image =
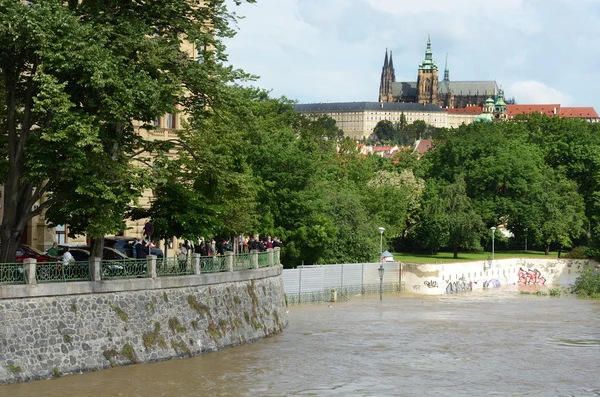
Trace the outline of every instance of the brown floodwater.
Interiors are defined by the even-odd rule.
[[[86,374],[0,387],[0,396],[61,396],[380,396],[600,396],[600,301],[580,299],[572,296],[544,297],[519,294],[518,287],[513,287],[439,296],[422,296],[402,294],[385,294],[381,303],[378,296],[354,297],[350,301],[336,304],[307,305],[290,307],[288,328],[280,335],[257,343],[187,359],[117,368]]]

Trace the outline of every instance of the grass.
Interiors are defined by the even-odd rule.
[[[453,257],[453,253],[449,252],[441,252],[437,254],[432,254],[394,253],[394,260],[406,263],[450,263],[474,261],[483,261],[491,257],[491,252],[459,252],[457,260]],[[545,255],[543,251],[529,251],[505,251],[495,252],[494,259],[522,258],[535,259],[533,258],[552,259],[557,258],[557,253],[552,251],[549,255]]]

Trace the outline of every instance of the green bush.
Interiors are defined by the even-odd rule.
[[[600,296],[600,274],[596,272],[589,267],[585,267],[582,271],[580,275],[575,282],[574,292],[580,295],[585,296],[597,297]]]
[[[587,259],[591,258],[595,255],[594,254],[588,247],[582,246],[578,246],[574,248],[571,251],[565,255],[565,258],[574,259]]]

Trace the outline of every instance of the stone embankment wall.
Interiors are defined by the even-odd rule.
[[[564,286],[573,285],[581,270],[586,266],[599,266],[595,262],[587,260],[553,259],[504,259],[501,260],[459,263],[431,264],[402,264],[402,280],[405,291],[423,294],[440,294],[465,291],[481,288],[492,288],[507,285],[521,284],[526,285],[545,285]]]
[[[0,299],[0,383],[11,383],[84,372],[117,366],[187,357],[255,341],[281,332],[287,324],[287,313],[283,286],[281,265],[269,268],[211,275],[172,277],[160,279],[140,279],[82,283],[63,283],[59,288],[64,293],[52,296]],[[44,295],[44,290],[57,292],[57,285],[41,284],[36,286],[10,286],[12,296],[17,288],[39,288],[37,295]],[[72,291],[99,290],[109,291],[119,289],[112,292],[78,294]]]

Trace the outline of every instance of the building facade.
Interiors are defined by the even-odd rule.
[[[378,122],[382,120],[388,120],[394,123],[399,121],[403,113],[408,124],[420,120],[436,127],[448,127],[448,114],[446,110],[432,104],[427,104],[388,102],[342,102],[340,103],[326,103],[298,104],[294,107],[297,112],[315,116],[326,115],[336,120],[337,126],[343,130],[344,135],[359,140],[369,138]]]
[[[496,81],[451,81],[446,56],[446,62],[443,79],[439,81],[439,72],[437,63],[433,60],[433,54],[430,37],[428,38],[425,56],[418,69],[416,82],[396,82],[392,53],[388,54],[386,50],[380,81],[379,102],[395,102],[408,103],[431,104],[446,108],[464,108],[470,106],[477,106],[482,107],[489,96],[498,96],[499,88]]]

